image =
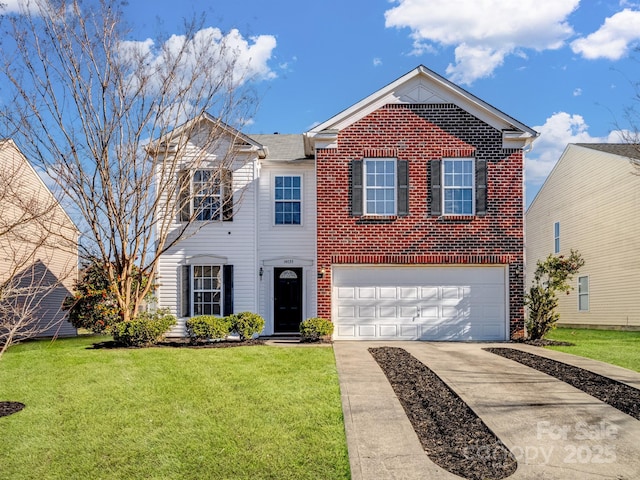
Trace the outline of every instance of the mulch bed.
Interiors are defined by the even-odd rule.
[[[22,410],[25,406],[24,404],[19,402],[5,401],[0,401],[0,417],[7,416],[18,412]]]
[[[252,346],[265,344],[265,340],[261,339],[251,339],[242,341],[238,340],[227,340],[211,342],[193,343],[186,339],[184,340],[177,339],[175,340],[165,340],[149,347],[144,346],[140,347],[132,347],[121,344],[112,340],[108,341],[94,343],[86,349],[105,349],[128,348],[207,348],[226,348],[244,346]]]
[[[517,349],[509,348],[486,348],[485,350],[512,360],[544,373],[564,382],[590,395],[631,416],[636,419],[640,420],[640,390],[612,379],[587,370]]]
[[[491,430],[482,421],[458,395],[454,392],[429,368],[403,349],[394,347],[369,348],[369,350],[386,375],[416,432],[426,453],[433,462],[452,473],[471,480],[492,479],[502,479],[514,473],[517,467],[517,462],[514,456]]]

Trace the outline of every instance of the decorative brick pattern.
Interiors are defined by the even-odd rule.
[[[391,104],[383,107],[342,130],[338,136],[338,149],[317,149],[317,194],[318,268],[324,268],[327,274],[318,280],[318,315],[331,319],[331,266],[337,264],[455,265],[499,264],[509,265],[510,335],[524,328],[523,286],[523,155],[521,149],[502,149],[502,133],[453,104]],[[390,156],[409,162],[409,215],[379,219],[350,216],[350,161],[362,159],[366,156]],[[487,214],[480,217],[429,217],[429,162],[445,157],[473,157],[487,161]]]

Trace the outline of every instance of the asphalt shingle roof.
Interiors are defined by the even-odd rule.
[[[640,144],[622,143],[575,143],[579,146],[596,150],[617,155],[628,158],[640,159]]]
[[[303,160],[307,159],[304,152],[303,134],[255,134],[248,136],[268,148],[268,154],[267,159],[277,161],[286,161]]]

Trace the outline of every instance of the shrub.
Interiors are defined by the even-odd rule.
[[[196,343],[209,340],[218,339],[222,339],[229,335],[231,328],[231,319],[228,317],[202,316],[198,316],[189,319],[186,323],[187,332],[192,342]]]
[[[241,312],[241,313],[230,315],[231,325],[231,330],[236,332],[239,336],[241,341],[252,338],[253,336],[262,332],[265,322],[261,316],[257,314],[249,312]]]
[[[141,313],[133,320],[126,322],[121,322],[111,327],[111,332],[115,341],[127,346],[147,346],[156,344],[163,339],[168,329],[177,322],[175,317],[163,309],[155,313]]]
[[[304,320],[300,325],[301,340],[304,342],[313,342],[318,341],[323,337],[329,337],[333,334],[334,326],[330,321],[323,318],[314,317]]]
[[[555,327],[560,315],[555,311],[558,304],[556,292],[569,292],[572,288],[568,283],[584,264],[584,260],[578,252],[571,250],[569,257],[549,255],[544,262],[538,260],[533,283],[525,297],[525,304],[530,311],[526,323],[528,338],[534,340],[541,339],[551,330]]]

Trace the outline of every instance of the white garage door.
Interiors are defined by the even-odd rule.
[[[506,272],[505,266],[452,267],[340,266],[332,269],[333,286],[332,315],[335,323],[334,338],[369,340],[387,339],[406,340],[508,340]]]

